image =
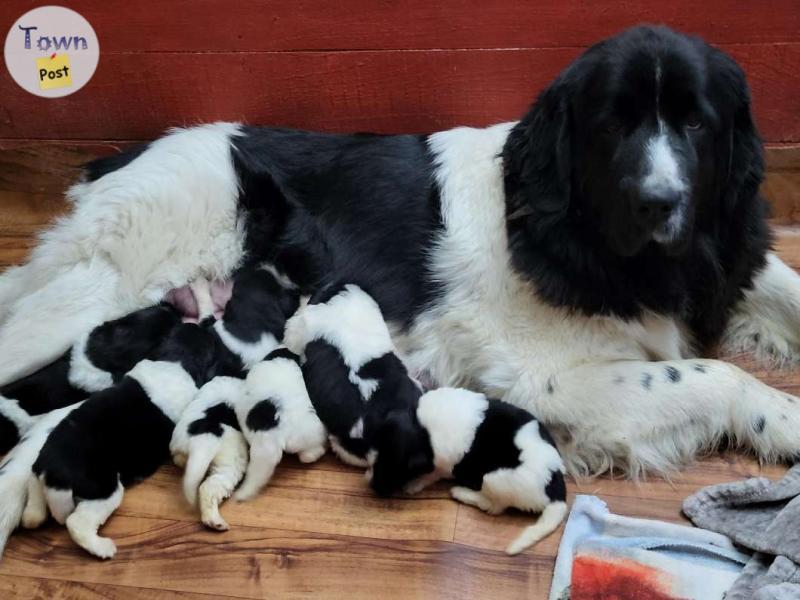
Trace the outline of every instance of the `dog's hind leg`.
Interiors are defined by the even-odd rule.
[[[85,500],[80,502],[66,521],[66,525],[72,538],[78,545],[99,558],[106,559],[113,557],[116,552],[116,546],[112,539],[98,535],[98,530],[121,504],[125,490],[120,482],[115,490],[109,498],[94,500]]]
[[[47,503],[45,497],[43,483],[31,472],[27,486],[27,495],[25,507],[22,514],[21,525],[27,529],[34,529],[39,527],[46,519],[48,514],[47,509]]]
[[[210,467],[210,474],[200,486],[199,491],[199,503],[202,521],[207,527],[220,531],[229,530],[229,525],[221,516],[219,510],[220,503],[229,497],[244,475],[248,462],[248,449],[243,435],[237,430],[224,426],[223,438],[219,450]]]
[[[697,454],[715,449],[722,440],[753,449],[763,460],[791,459],[800,453],[800,399],[772,388],[731,364],[722,361],[694,359],[656,362],[620,361],[585,365],[542,380],[518,380],[505,399],[530,410],[550,428],[571,472],[577,474],[593,474],[618,468],[635,477],[649,470],[667,475],[695,458]]]
[[[235,496],[237,500],[242,501],[247,500],[255,496],[271,479],[275,469],[282,458],[283,450],[275,431],[270,431],[263,433],[257,433],[248,440],[250,444],[249,460],[244,481],[237,491]]]
[[[6,349],[0,356],[0,384],[4,384],[21,378],[57,359],[84,333],[105,320],[122,316],[126,307],[120,306],[117,295],[118,277],[114,269],[100,258],[77,265],[63,273],[19,302],[0,330],[0,348]]]

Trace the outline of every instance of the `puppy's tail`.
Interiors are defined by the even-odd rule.
[[[192,506],[196,505],[199,486],[206,475],[220,447],[220,439],[212,434],[203,434],[190,441],[188,454],[183,481],[183,489],[185,497]]]
[[[510,555],[518,554],[536,543],[551,533],[560,525],[568,511],[568,507],[566,501],[557,501],[549,504],[545,507],[536,523],[524,529],[522,533],[513,541],[509,545],[506,549],[506,553]]]

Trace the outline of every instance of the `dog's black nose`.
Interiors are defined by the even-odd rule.
[[[664,189],[656,191],[641,191],[634,203],[633,209],[637,220],[642,226],[652,228],[659,226],[669,218],[675,208],[679,205],[682,195],[681,191],[669,189]]]

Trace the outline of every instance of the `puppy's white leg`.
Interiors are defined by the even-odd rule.
[[[503,509],[496,510],[492,501],[482,493],[466,487],[458,486],[454,486],[450,491],[452,497],[459,502],[476,507],[490,514],[496,514],[503,511]]]
[[[755,277],[752,289],[745,291],[743,300],[738,303],[730,319],[722,340],[723,348],[728,351],[752,351],[762,362],[773,362],[779,365],[800,363],[800,275],[781,261],[775,254],[770,253],[767,258],[767,266]]]
[[[44,488],[41,482],[35,475],[31,474],[28,480],[27,489],[27,498],[21,521],[22,526],[27,529],[34,529],[39,527],[47,518],[47,505],[44,493]]]
[[[713,449],[725,435],[735,443],[753,449],[762,458],[769,461],[792,458],[800,452],[800,399],[771,388],[735,366],[721,361],[697,359],[659,362],[623,361],[585,365],[542,381],[517,381],[506,400],[530,410],[552,430],[570,471],[578,474],[597,473],[619,467],[635,477],[645,471],[669,473],[695,458],[698,453]]]
[[[329,438],[330,446],[333,451],[341,461],[348,465],[362,468],[366,468],[368,465],[368,461],[364,458],[359,457],[351,453],[343,447],[336,436],[331,435]]]
[[[67,528],[72,538],[78,545],[99,558],[106,559],[113,557],[116,552],[116,546],[112,539],[98,535],[98,530],[121,504],[124,493],[124,487],[119,483],[113,494],[106,499],[81,501],[66,521]]]
[[[67,518],[75,510],[75,504],[71,490],[56,489],[44,486],[44,490],[47,506],[51,515],[60,524],[65,524]]]
[[[269,482],[282,457],[283,450],[275,429],[267,432],[256,432],[250,439],[249,463],[247,467],[244,481],[235,494],[236,500],[243,501],[252,498]]]
[[[248,462],[248,449],[243,435],[238,431],[225,427],[222,443],[216,457],[212,462],[209,476],[199,487],[199,502],[202,522],[211,529],[222,531],[229,529],[229,525],[221,516],[219,510],[220,503],[229,497],[244,475]]]

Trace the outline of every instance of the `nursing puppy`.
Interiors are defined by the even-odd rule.
[[[237,500],[246,500],[256,495],[271,478],[284,453],[297,454],[300,461],[306,463],[314,462],[324,455],[327,435],[325,428],[316,413],[307,392],[299,362],[299,357],[281,346],[250,370],[245,381],[246,393],[236,405],[236,413],[243,432],[250,446],[249,460],[244,481],[236,493]]]
[[[294,284],[269,264],[243,267],[233,276],[231,296],[220,319],[213,322],[213,331],[224,348],[223,373],[232,377],[217,377],[206,385],[187,409],[176,426],[171,445],[173,460],[179,466],[185,466],[183,485],[185,497],[194,507],[199,494],[202,523],[214,529],[225,530],[229,527],[219,513],[219,504],[229,496],[244,474],[248,461],[248,450],[235,413],[235,406],[245,391],[245,387],[235,377],[244,377],[246,371],[277,347],[282,339],[287,318],[295,312],[299,304],[299,292]]]
[[[287,322],[285,342],[289,348],[304,355],[303,374],[312,404],[329,432],[331,447],[343,462],[356,466],[367,467],[366,455],[369,449],[368,432],[394,408],[401,409],[392,417],[400,419],[404,409],[413,416],[411,405],[420,395],[419,389],[409,377],[403,364],[395,354],[389,331],[377,303],[357,285],[332,284],[313,296],[305,307]]]
[[[162,340],[168,331],[180,322],[180,315],[168,304],[159,304],[104,323],[91,330],[63,356],[27,377],[0,387],[0,455],[8,452],[39,416],[84,399],[92,393],[109,387],[154,349]]]
[[[518,554],[558,528],[567,511],[563,461],[549,433],[529,412],[504,402],[462,389],[441,388],[422,395],[417,411],[418,418],[427,433],[425,440],[416,449],[403,442],[403,433],[393,422],[387,422],[376,437],[376,449],[370,456],[371,466],[367,476],[376,492],[385,495],[404,489],[407,493],[415,493],[441,478],[453,479],[456,485],[450,489],[454,499],[492,514],[498,514],[510,507],[526,511],[542,512],[537,523],[525,529],[505,550],[510,554]],[[423,453],[429,457],[425,465],[419,458]]]
[[[184,495],[193,507],[197,504],[198,496],[202,523],[210,528],[222,531],[230,528],[219,512],[219,504],[229,497],[244,475],[248,462],[248,447],[237,418],[234,408],[245,394],[245,384],[241,379],[219,375],[205,384],[183,412],[174,430],[170,444],[170,451],[175,464],[185,468],[183,483]]]
[[[29,486],[29,504],[47,505],[54,518],[67,527],[74,542],[99,558],[111,558],[117,550],[114,541],[98,536],[98,530],[121,503],[125,487],[152,474],[169,457],[169,444],[175,423],[183,410],[197,392],[197,386],[213,377],[218,367],[217,340],[208,330],[193,324],[183,324],[176,327],[153,354],[154,360],[141,361],[113,387],[94,394],[58,423],[47,439],[32,469],[40,484]],[[33,496],[42,493],[44,501]]]
[[[233,277],[233,287],[230,300],[227,302],[223,316],[213,324],[213,328],[224,345],[240,359],[243,370],[248,370],[281,344],[287,319],[296,312],[300,301],[299,290],[291,281],[269,264],[241,268]]]

